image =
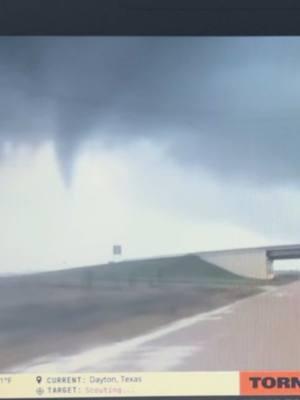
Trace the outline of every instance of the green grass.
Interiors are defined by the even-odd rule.
[[[186,255],[173,257],[143,260],[137,260],[112,263],[96,266],[90,266],[40,274],[40,277],[57,279],[65,283],[70,282],[85,281],[87,285],[99,282],[110,282],[119,283],[123,282],[130,283],[146,282],[155,284],[164,283],[177,284],[175,283],[204,284],[225,284],[230,283],[234,284],[247,283],[253,283],[257,282],[256,280],[239,276],[215,265],[207,262],[195,255]]]

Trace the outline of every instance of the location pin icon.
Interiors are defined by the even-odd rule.
[[[41,383],[42,379],[41,375],[40,377],[39,375],[36,379],[39,385]]]

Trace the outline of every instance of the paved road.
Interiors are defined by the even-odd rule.
[[[266,293],[242,300],[230,306],[182,320],[149,334],[110,346],[97,348],[69,357],[37,360],[29,365],[20,366],[20,370],[30,372],[66,371],[70,372],[133,371],[161,371],[224,370],[279,369],[300,370],[300,347],[298,342],[300,329],[300,281],[285,286],[269,289]]]

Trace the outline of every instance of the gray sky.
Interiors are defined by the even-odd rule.
[[[300,219],[299,203],[300,131],[300,38],[24,38],[4,38],[0,38],[0,219],[5,222],[0,225],[0,272],[54,268],[106,261],[110,258],[112,243],[123,242],[126,257],[140,257],[197,250],[300,241],[298,230]]]

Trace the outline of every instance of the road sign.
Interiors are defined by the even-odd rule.
[[[121,255],[122,253],[122,246],[120,245],[113,245],[113,255]]]

